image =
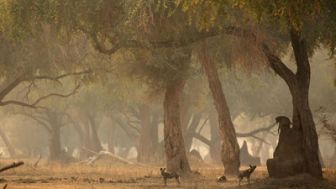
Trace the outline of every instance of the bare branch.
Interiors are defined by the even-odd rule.
[[[211,141],[199,133],[195,133],[194,132],[193,137],[199,140],[205,144],[207,144],[209,147],[211,145]]]
[[[253,135],[251,137],[256,139],[260,141],[269,145],[272,145],[263,139],[257,136]]]
[[[83,70],[85,71],[75,72],[67,73],[59,75],[54,77],[45,75],[39,76],[33,76],[32,78],[28,78],[24,79],[24,81],[37,80],[48,80],[57,81],[63,78],[71,76],[76,76],[81,75],[88,74],[92,72],[91,70]]]
[[[206,123],[208,122],[209,118],[208,118],[206,119],[205,119],[200,128],[198,132],[198,133],[202,133],[201,132],[203,129]]]
[[[27,90],[25,94],[25,98],[28,102],[29,99],[29,96],[32,90],[32,86],[34,85],[34,81],[32,81],[28,84],[27,89]]]
[[[22,161],[18,161],[20,162],[13,162],[12,164],[5,166],[0,169],[0,172],[6,171],[6,170],[18,167],[23,165],[25,163]]]
[[[66,98],[75,94],[80,87],[79,83],[74,89],[73,91],[68,94],[65,94],[51,93],[47,95],[41,97],[36,100],[35,102],[31,104],[14,100],[11,100],[0,102],[0,106],[11,105],[15,105],[27,107],[32,108],[45,108],[41,106],[37,106],[39,103],[49,98],[54,97]]]
[[[64,95],[65,94],[51,93],[45,96],[43,96],[36,100],[32,105],[34,106],[41,102],[42,101],[47,99],[51,97],[55,97],[66,98],[73,95],[77,92],[80,87],[80,84],[78,84],[73,90],[73,91],[69,93]]]
[[[0,93],[0,101],[2,101],[8,93],[9,93],[23,81],[23,78],[22,77],[18,77],[13,80],[9,82],[10,81],[4,81],[4,83],[8,83],[7,85],[2,87]]]
[[[45,79],[46,80],[58,81],[60,79],[70,76],[74,76],[78,75],[87,74],[91,72],[91,70],[84,70],[84,71],[68,73],[53,77],[51,76],[39,76],[25,77],[22,75],[18,77],[10,82],[8,81],[4,81],[4,83],[8,83],[7,85],[2,87],[0,91],[0,106],[11,105],[9,104],[15,105],[32,108],[44,108],[46,107],[37,106],[37,104],[46,99],[53,96],[65,98],[74,94],[80,86],[78,85],[74,90],[74,91],[69,94],[65,95],[55,93],[51,93],[45,96],[43,96],[38,99],[33,103],[32,104],[14,100],[3,101],[4,98],[16,87],[21,83],[24,82],[28,81],[41,80]],[[26,94],[26,98],[30,92],[30,88],[33,84],[33,81],[28,87],[28,91]]]
[[[276,123],[273,123],[272,125],[265,127],[257,129],[247,133],[236,133],[236,136],[239,137],[252,137],[257,134],[263,132],[270,132],[272,128],[274,128],[276,125]]]

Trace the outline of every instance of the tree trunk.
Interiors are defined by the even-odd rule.
[[[93,116],[89,115],[88,117],[89,119],[90,125],[89,123],[91,130],[90,128],[91,133],[90,131],[91,146],[92,144],[91,148],[93,149],[90,149],[96,152],[99,152],[103,150],[99,137],[97,131],[97,125],[95,121]]]
[[[293,127],[298,129],[302,132],[303,140],[303,148],[306,165],[307,172],[313,176],[318,178],[322,178],[322,170],[321,165],[319,159],[319,155],[318,138],[315,125],[308,101],[308,88],[305,89],[301,84],[296,85],[296,87],[291,89],[292,93],[293,101]],[[304,82],[299,80],[298,80],[298,84]]]
[[[150,119],[150,113],[149,106],[144,104],[139,106],[141,107],[139,108],[140,112],[140,117],[141,127],[139,143],[138,148],[138,158],[137,156],[138,161],[143,163],[148,162],[153,162],[155,158],[154,156],[155,152],[155,145],[153,139],[151,135],[152,133],[151,128],[152,130]]]
[[[161,147],[159,141],[159,131],[160,117],[158,112],[154,112],[152,113],[151,126],[151,138],[153,142],[154,146],[156,159],[160,158],[159,152]]]
[[[288,86],[292,96],[293,108],[293,128],[297,129],[302,134],[303,154],[305,162],[305,166],[304,171],[317,178],[322,178],[322,170],[319,158],[319,153],[318,138],[315,125],[309,103],[309,96],[310,76],[311,74],[306,43],[300,32],[292,28],[290,30],[291,43],[295,57],[295,61],[297,68],[297,70],[295,74],[283,63],[279,57],[275,56],[265,44],[263,46],[263,51],[267,58],[269,63],[275,72],[285,81]]]
[[[185,80],[181,79],[176,79],[167,85],[164,100],[164,137],[166,158],[167,166],[167,170],[171,172],[176,172],[184,174],[191,171],[187,158],[185,148],[181,125],[180,112],[180,101],[183,90],[185,84]]]
[[[14,158],[16,156],[16,152],[14,148],[8,139],[7,135],[5,133],[2,129],[1,127],[0,129],[0,136],[2,139],[4,143],[7,148],[9,154],[11,158]]]
[[[82,149],[85,147],[86,147],[84,143],[86,143],[84,142],[88,140],[85,140],[85,137],[81,126],[77,121],[73,121],[72,124],[74,128],[77,133],[79,142],[79,158],[83,159],[87,159],[87,156],[85,156],[82,154],[86,152]]]
[[[223,166],[224,164],[225,171],[224,173],[228,175],[238,175],[240,163],[239,158],[239,151],[240,151],[237,139],[235,130],[231,119],[230,114],[219,77],[214,63],[211,59],[206,53],[206,49],[202,54],[201,61],[200,61],[207,76],[208,80],[209,87],[213,96],[214,104],[218,114],[219,127],[222,141],[222,148],[221,155]]]
[[[114,142],[114,138],[113,135],[115,131],[115,129],[114,125],[109,129],[108,142],[107,140],[108,144],[108,151],[113,154],[115,153],[114,146],[115,146]]]
[[[61,127],[58,125],[52,125],[51,132],[50,140],[49,145],[49,160],[54,161],[60,161],[62,157],[61,140],[61,133],[60,135]]]
[[[209,150],[211,157],[212,160],[216,163],[220,163],[221,159],[221,153],[220,149],[221,147],[220,136],[218,130],[218,123],[216,119],[216,116],[211,112],[209,116],[210,130],[210,141],[211,145],[209,146]]]
[[[309,104],[309,97],[310,75],[310,65],[308,57],[307,49],[305,40],[302,38],[301,34],[291,29],[291,40],[297,66],[296,81],[294,85],[289,85],[293,100],[293,127],[299,128],[302,132],[303,136],[303,146],[305,158],[307,166],[307,171],[313,176],[318,178],[322,178],[322,170],[321,165],[319,159],[319,152],[318,137],[312,113]]]

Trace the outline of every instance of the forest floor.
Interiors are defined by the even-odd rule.
[[[144,189],[167,188],[186,188],[195,189],[238,188],[243,189],[247,188],[258,189],[289,188],[329,188],[336,189],[336,169],[324,169],[324,180],[320,182],[316,182],[304,176],[287,179],[275,180],[269,178],[265,167],[258,167],[251,177],[251,182],[249,186],[245,180],[239,188],[237,178],[228,178],[228,182],[219,184],[216,182],[216,178],[222,175],[223,168],[214,166],[197,166],[192,169],[199,172],[202,175],[185,178],[181,178],[181,184],[177,184],[175,180],[169,180],[166,187],[160,175],[159,167],[153,166],[139,166],[108,164],[101,165],[99,164],[94,166],[74,164],[70,165],[58,165],[60,164],[46,165],[42,164],[35,168],[28,162],[23,166],[1,173],[0,184],[0,189],[6,184],[8,184],[7,189],[98,189],[114,189],[121,188],[126,189],[135,188]],[[0,161],[1,166],[9,164],[11,162],[5,161]]]

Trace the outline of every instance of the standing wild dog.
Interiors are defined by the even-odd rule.
[[[174,172],[170,173],[166,171],[166,168],[160,168],[160,171],[162,176],[164,180],[164,184],[166,185],[167,183],[167,179],[171,179],[175,178],[178,184],[180,184],[180,176],[176,173]]]
[[[252,173],[253,173],[257,166],[255,164],[254,166],[250,165],[249,166],[250,168],[246,170],[242,171],[240,171],[238,177],[239,181],[239,185],[240,187],[240,183],[243,179],[245,176],[247,179],[249,185],[250,183],[250,177]]]

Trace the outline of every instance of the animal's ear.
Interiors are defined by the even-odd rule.
[[[164,168],[160,168],[161,172],[163,169]]]
[[[248,166],[251,168],[254,166],[250,165]]]
[[[166,170],[166,168],[163,168],[163,170]]]

